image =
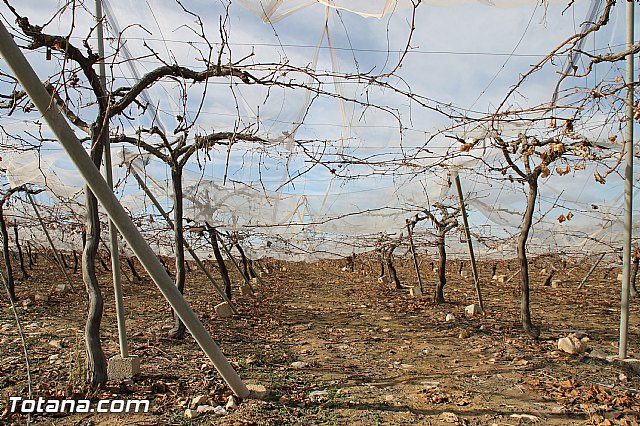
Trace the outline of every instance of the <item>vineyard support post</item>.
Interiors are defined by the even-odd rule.
[[[473,244],[469,228],[467,214],[459,175],[457,170],[453,170],[452,174],[454,178],[459,200],[465,233],[470,257],[475,288],[480,309],[484,312],[483,300],[481,292],[479,277],[474,253]]]
[[[627,338],[629,323],[629,308],[631,272],[631,254],[633,219],[632,217],[633,185],[634,178],[633,174],[634,146],[633,140],[634,134],[634,91],[634,54],[628,54],[626,60],[626,76],[625,83],[627,87],[626,112],[626,133],[624,149],[625,155],[625,180],[624,203],[623,265],[622,272],[620,328],[619,347],[619,359],[624,360],[627,356]],[[627,1],[627,49],[632,49],[634,42],[634,1]]]

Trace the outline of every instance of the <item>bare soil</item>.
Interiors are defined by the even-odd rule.
[[[239,407],[221,418],[210,414],[187,420],[183,414],[194,396],[207,395],[221,405],[231,393],[190,335],[176,342],[166,336],[172,325],[171,311],[153,283],[147,279],[137,284],[124,280],[130,352],[142,358],[142,373],[129,382],[109,382],[107,388],[89,397],[113,399],[151,399],[152,411],[146,414],[106,414],[38,415],[30,420],[37,425],[240,425],[323,424],[516,425],[532,423],[555,425],[602,424],[638,425],[640,377],[626,364],[604,361],[601,356],[617,354],[620,293],[617,270],[600,267],[581,290],[576,288],[590,266],[590,261],[566,259],[566,266],[556,258],[538,258],[533,261],[532,311],[535,324],[542,328],[538,341],[522,336],[519,325],[519,285],[516,277],[506,284],[491,281],[491,262],[479,265],[486,314],[469,318],[464,316],[464,306],[477,302],[472,279],[459,276],[457,262],[451,262],[445,294],[448,303],[437,305],[430,300],[436,273],[423,266],[426,296],[412,298],[407,290],[396,290],[377,280],[377,264],[361,255],[356,261],[356,272],[343,271],[344,262],[292,263],[262,261],[271,272],[262,276],[255,297],[235,296],[241,315],[230,319],[218,319],[213,308],[220,300],[204,276],[193,268],[188,275],[186,297],[245,382],[265,385],[270,391],[268,399],[239,401]],[[65,281],[61,273],[41,255],[30,279],[17,281],[18,309],[27,338],[35,398],[85,398],[83,330],[87,308],[80,274],[72,275],[78,294],[54,292],[55,285]],[[0,424],[27,424],[26,416],[7,413],[8,397],[27,395],[25,362],[13,315],[4,296],[0,316],[0,411],[4,411]],[[106,306],[102,330],[106,357],[119,354],[110,272],[101,271]],[[585,332],[588,352],[578,355],[569,355],[557,350],[557,340],[574,330]],[[639,309],[637,299],[632,301],[629,335],[629,357],[640,357]],[[417,282],[410,258],[396,260],[401,280],[407,285]],[[557,267],[558,288],[543,285],[548,267]],[[509,277],[516,272],[515,262],[500,261],[497,272]],[[51,296],[49,301],[36,301],[25,309],[21,302],[38,294]],[[444,321],[448,312],[455,315],[455,321]]]

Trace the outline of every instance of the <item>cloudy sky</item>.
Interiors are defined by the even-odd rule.
[[[338,164],[310,169],[308,158],[284,136],[297,128],[296,139],[306,141],[308,149],[324,152],[323,161],[341,161],[345,155],[377,161],[397,160],[423,146],[435,132],[455,123],[432,108],[478,115],[492,113],[518,78],[584,23],[593,2],[586,0],[549,2],[493,0],[429,0],[417,7],[409,51],[392,77],[383,81],[403,91],[419,95],[430,108],[420,106],[391,90],[348,81],[337,84],[329,76],[321,78],[323,90],[372,104],[367,108],[330,97],[314,97],[301,90],[244,86],[223,78],[209,82],[195,132],[203,133],[251,126],[274,143],[265,150],[239,143],[230,153],[227,170],[227,151],[217,149],[203,175],[219,182],[227,173],[231,192],[234,180],[272,191],[309,195],[310,211],[325,218],[350,210],[416,204],[426,191],[434,200],[441,194],[447,171],[427,168],[435,160],[426,155],[416,164],[425,168],[408,182],[402,174],[416,170],[396,167],[396,173],[356,165],[342,170]],[[381,75],[394,69],[407,43],[412,15],[410,3],[382,1],[338,1],[333,4],[354,10],[329,9],[321,2],[297,0],[223,2],[218,0],[181,2],[191,13],[185,12],[175,0],[113,0],[104,2],[109,18],[108,45],[110,85],[121,87],[136,74],[141,75],[166,61],[202,70],[208,40],[216,52],[220,42],[219,27],[222,19],[229,36],[223,58],[264,69],[267,64],[286,64],[292,67],[312,67],[322,74]],[[79,46],[92,26],[93,2],[78,3],[75,15],[68,10],[50,19],[63,2],[24,0],[14,3],[19,13],[30,17],[32,24],[45,24],[47,33],[69,34]],[[620,204],[621,180],[614,175],[606,190],[591,191],[592,169],[570,180],[552,178],[541,200],[555,200],[558,193],[567,208],[583,209],[588,204],[605,205],[616,211]],[[178,115],[194,120],[205,85],[188,86],[190,103],[181,105],[179,84],[169,82],[150,89],[146,96],[155,103],[156,123],[172,132]],[[470,170],[460,172],[468,179],[466,189],[484,205],[520,212],[524,198],[521,190],[475,176],[472,163],[464,163]],[[533,76],[508,100],[506,108],[525,108],[548,102],[567,58],[560,57]],[[619,3],[607,28],[587,40],[583,50],[594,53],[619,50],[624,40],[624,2]],[[622,70],[605,64],[586,78],[566,78],[562,88],[588,88],[600,80],[617,78]],[[46,62],[44,50],[26,55],[43,78],[57,72],[62,63],[59,57]],[[130,133],[150,123],[150,114],[139,116],[132,110],[133,122],[115,119],[112,125]],[[403,215],[390,216],[371,223],[369,232],[383,229],[396,230],[404,224]],[[479,228],[502,221],[478,205],[473,222]],[[455,142],[438,137],[426,146],[435,158]],[[129,53],[137,59],[133,70],[122,54],[111,56],[123,40]],[[3,127],[17,129],[30,126],[18,117],[2,117]],[[359,180],[332,179],[331,167],[348,176],[375,175]],[[280,79],[307,84],[305,74],[289,72]],[[602,218],[585,217],[575,222],[597,228]],[[149,168],[161,179],[168,177],[159,164]],[[188,167],[196,180],[202,173],[195,162]],[[612,131],[598,126],[598,136],[606,140]],[[12,15],[2,6],[3,21],[13,23]],[[361,16],[367,14],[385,10],[387,14],[379,18]],[[280,187],[301,172],[306,172],[287,185]],[[54,154],[58,149],[53,143],[47,147]],[[552,222],[563,209],[549,215]],[[91,106],[79,111],[90,116]],[[88,40],[95,47],[95,33]],[[594,113],[593,123],[603,118]],[[203,30],[207,40],[197,35]]]

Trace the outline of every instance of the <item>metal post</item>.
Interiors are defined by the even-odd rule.
[[[407,218],[406,225],[410,244],[410,248],[412,253],[414,265],[416,272],[421,293],[425,292],[424,291],[418,261],[413,239],[413,234],[411,228],[410,222]]]
[[[577,289],[581,289],[586,282],[593,273],[606,254],[606,252],[603,252],[602,254],[590,269],[577,288]]]
[[[239,313],[233,303],[227,297],[224,291],[216,282],[192,248],[184,238],[183,240],[184,246],[191,255],[198,266],[212,284],[217,292],[230,307],[234,314],[238,315]],[[161,214],[169,226],[173,229],[174,225],[172,220],[162,207],[157,199],[146,185],[142,179],[131,165],[129,165],[129,169],[139,185],[152,202],[152,203]]]
[[[226,382],[237,396],[244,398],[250,396],[250,391],[242,381],[177,288],[152,250],[148,245],[131,219],[119,202],[93,163],[75,134],[57,108],[52,108],[49,94],[5,27],[4,23],[0,21],[0,52],[26,92],[34,103],[94,194],[111,218],[156,285]]]
[[[74,287],[71,279],[68,273],[65,268],[61,258],[52,240],[44,222],[41,216],[33,198],[31,194],[27,192],[27,195],[45,235],[48,242],[53,252],[56,263],[65,276],[68,283],[72,291],[76,294],[76,291]]]
[[[121,277],[120,270],[119,251],[117,229],[109,217],[108,226],[109,244],[111,256],[112,271],[116,312],[119,340],[120,351],[122,358],[129,358],[126,330],[126,326]],[[102,88],[106,91],[106,70],[104,61],[105,55],[104,49],[103,26],[103,17],[101,0],[95,0],[95,9],[97,24],[98,53],[99,57],[99,77]],[[103,125],[101,138],[102,137],[104,148],[103,158],[104,166],[104,174],[106,181],[110,188],[113,188],[112,166],[109,133],[109,123],[107,120]]]
[[[621,300],[620,332],[619,343],[619,358],[624,360],[627,356],[627,338],[629,322],[630,277],[632,232],[633,221],[632,214],[633,186],[634,136],[633,128],[634,124],[633,118],[634,114],[633,108],[634,98],[633,94],[634,68],[634,55],[630,53],[627,57],[626,78],[627,94],[625,150],[625,170],[624,215],[623,258]],[[627,49],[631,49],[634,44],[634,1],[627,1]]]
[[[462,191],[460,179],[457,170],[453,170],[452,174],[454,178],[458,194],[466,238],[471,262],[475,288],[480,309],[484,311],[483,301],[481,291],[479,277],[476,264],[472,241],[469,228],[467,214]]]

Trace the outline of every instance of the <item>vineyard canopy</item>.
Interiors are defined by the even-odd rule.
[[[224,78],[190,86],[168,79],[141,94],[145,109],[126,111],[131,119],[117,118],[111,123],[113,134],[134,134],[139,127],[158,126],[169,134],[185,120],[195,122],[189,138],[215,131],[250,131],[262,142],[236,142],[197,153],[187,166],[183,179],[186,219],[194,230],[205,222],[241,236],[252,257],[270,256],[299,260],[339,257],[374,249],[382,240],[401,236],[407,219],[437,203],[458,204],[449,173],[459,171],[470,210],[471,231],[483,246],[482,257],[512,256],[524,208],[525,187],[502,173],[503,154],[489,142],[496,132],[511,140],[525,134],[541,138],[566,137],[564,125],[570,118],[574,133],[613,153],[621,151],[620,100],[608,104],[584,101],[586,94],[620,82],[617,66],[605,63],[597,66],[597,74],[558,80],[567,68],[576,67],[578,76],[589,60],[561,51],[508,98],[504,111],[522,111],[503,120],[486,121],[520,77],[570,35],[588,26],[603,8],[604,1],[527,1],[422,1],[415,9],[412,1],[236,0],[230,5],[223,56],[258,76],[272,75],[285,85],[264,86]],[[600,161],[559,162],[541,182],[538,208],[530,248],[533,252],[600,252],[621,247],[623,179],[615,172],[599,183],[594,180],[617,162],[618,154]],[[108,25],[108,84],[113,88],[129,84],[166,60],[202,70],[207,44],[192,16],[173,2],[150,0],[142,6],[137,2],[104,2]],[[82,181],[56,142],[46,141],[35,151],[9,151],[3,153],[1,165],[11,186],[26,183],[48,190],[37,199],[59,223],[55,230],[64,248],[79,248],[83,208]],[[131,144],[115,144],[117,195],[161,254],[172,254],[169,229],[130,173],[133,168],[167,208],[172,209],[168,166]],[[35,114],[20,116],[3,117],[2,145],[20,144],[39,133],[50,136]],[[615,50],[622,41],[622,7],[617,7],[610,24],[578,46],[587,53],[600,54]],[[220,46],[218,30],[226,5],[211,2],[211,7],[196,10],[214,50]],[[25,238],[43,238],[28,218],[33,216],[28,205],[12,204],[13,218],[26,227]],[[43,77],[59,76],[62,61],[46,61],[44,51],[29,56]],[[71,38],[79,44],[93,24],[89,12],[81,11]],[[433,240],[432,226],[422,222],[416,230],[416,241],[423,251]],[[82,115],[93,108],[77,89],[71,94]],[[70,14],[62,14],[55,23],[60,33],[68,33]],[[463,252],[462,237],[449,241],[451,253]],[[199,249],[209,254],[198,232],[188,234]],[[47,10],[31,12],[46,21]],[[188,102],[182,103],[182,93],[189,92]],[[131,15],[133,7],[145,10]]]

